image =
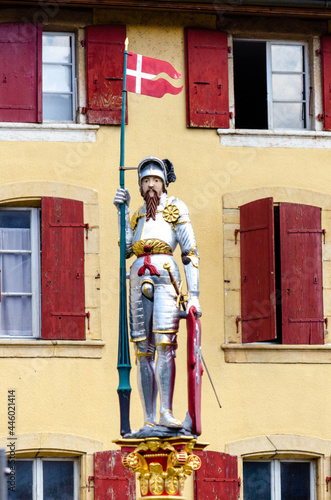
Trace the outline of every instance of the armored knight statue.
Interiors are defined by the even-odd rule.
[[[113,202],[119,211],[121,204],[126,203],[126,254],[128,258],[133,254],[137,257],[130,269],[130,327],[131,339],[135,344],[138,378],[138,386],[144,412],[145,423],[143,428],[134,435],[138,437],[149,437],[165,430],[167,435],[174,435],[185,428],[185,424],[173,417],[173,396],[175,380],[175,359],[180,316],[180,305],[170,276],[175,279],[176,283],[180,282],[180,272],[173,256],[175,248],[179,244],[186,277],[188,296],[186,310],[195,305],[197,317],[201,316],[199,301],[199,258],[196,242],[187,207],[182,201],[167,194],[168,184],[176,180],[172,163],[168,160],[162,160],[151,156],[142,160],[138,167],[138,179],[140,191],[145,202],[133,215],[130,222],[129,208],[130,198],[128,190],[119,188]],[[160,417],[157,421],[156,408],[158,391],[160,395]]]

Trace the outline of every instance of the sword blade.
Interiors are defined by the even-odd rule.
[[[220,408],[222,408],[221,404],[218,397],[217,393],[212,380],[208,369],[202,354],[201,352],[201,359],[203,363],[204,367],[206,370],[208,377],[213,389],[215,395]]]

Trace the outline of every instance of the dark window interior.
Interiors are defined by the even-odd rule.
[[[235,114],[235,127],[239,129],[268,129],[267,90],[266,51],[266,43],[262,41],[251,41],[233,40],[234,74]]]

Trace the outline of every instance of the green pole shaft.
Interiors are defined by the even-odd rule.
[[[120,299],[119,322],[118,362],[117,367],[119,374],[119,385],[117,390],[119,398],[121,422],[121,436],[131,432],[129,415],[130,411],[130,396],[131,392],[130,379],[130,372],[131,368],[129,348],[127,317],[127,303],[126,280],[126,261],[125,256],[126,252],[125,231],[125,203],[120,206]],[[127,53],[127,38],[125,42],[124,61],[124,69],[122,99],[121,126],[120,153],[120,187],[124,189],[125,185],[124,165],[125,163],[125,121],[126,99],[126,83]]]

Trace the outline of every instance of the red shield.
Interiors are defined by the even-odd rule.
[[[192,434],[201,435],[201,393],[202,375],[203,371],[201,355],[201,325],[200,320],[195,317],[196,308],[192,306],[189,311],[186,319],[187,329],[187,354],[188,376],[188,409],[192,422]]]

